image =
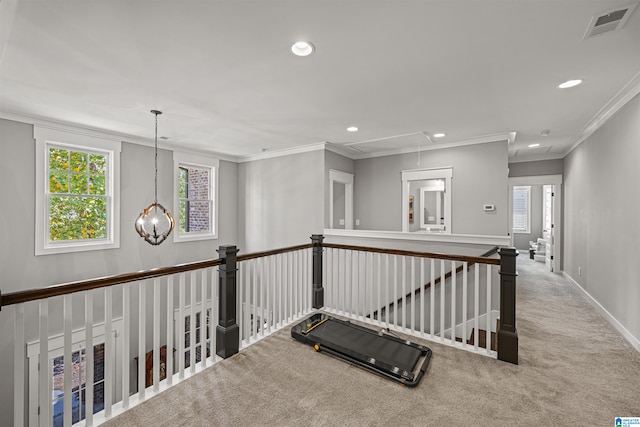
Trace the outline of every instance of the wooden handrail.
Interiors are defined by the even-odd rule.
[[[381,253],[393,255],[427,258],[445,260],[464,262],[496,265],[500,265],[500,259],[496,258],[484,258],[480,256],[470,256],[456,255],[437,253],[422,252],[403,250],[389,249],[370,247],[348,245],[338,244],[324,243],[323,247],[366,252]]]
[[[200,261],[191,263],[187,263],[169,267],[165,267],[148,270],[81,281],[54,285],[42,288],[14,292],[3,294],[1,304],[4,306],[47,298],[65,295],[77,292],[85,291],[122,284],[190,271],[217,266],[221,264],[221,259],[214,259],[212,260]]]
[[[240,255],[237,256],[237,262],[245,261],[257,258],[271,256],[300,250],[312,248],[314,246],[311,244],[305,244],[278,249],[260,252],[248,254]]]
[[[222,259],[207,260],[148,270],[74,282],[54,285],[42,288],[19,291],[2,294],[0,300],[0,307],[47,298],[59,296],[138,281],[207,268],[215,267],[221,265]],[[237,262],[311,248],[313,244],[306,244],[261,252],[242,255],[237,257]]]

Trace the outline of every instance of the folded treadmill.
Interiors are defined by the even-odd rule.
[[[320,313],[316,313],[300,323],[292,327],[291,332],[292,337],[301,342],[312,346],[316,351],[325,352],[407,386],[416,386],[424,375],[430,361],[432,352],[429,348],[399,338],[391,335],[376,331]]]

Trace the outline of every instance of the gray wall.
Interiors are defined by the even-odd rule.
[[[239,165],[239,247],[242,254],[300,244],[309,243],[311,234],[322,234],[325,222],[324,207],[325,202],[324,161],[324,151],[314,151],[305,153],[246,162]]]
[[[537,176],[544,175],[561,175],[564,171],[564,164],[562,159],[555,159],[553,160],[537,161],[513,163],[509,163],[509,177]]]
[[[542,238],[543,222],[543,185],[531,185],[531,224],[530,233],[514,233],[514,246],[518,249],[523,251],[522,254],[528,257],[529,241],[535,241],[539,238]]]
[[[140,238],[134,230],[134,222],[142,210],[153,201],[153,148],[129,143],[122,143],[121,162],[121,213],[120,248],[116,249],[38,256],[34,256],[35,190],[35,145],[32,125],[0,119],[0,146],[3,154],[0,158],[0,179],[3,184],[0,188],[0,233],[2,240],[0,247],[0,289],[3,293],[104,276],[205,259],[218,258],[215,250],[220,244],[235,243],[237,239],[237,164],[220,161],[219,222],[219,240],[176,243],[170,238],[159,246],[151,246]],[[12,414],[13,400],[13,307],[6,307],[0,314],[0,361],[0,377],[4,379],[0,392],[0,414]],[[159,202],[172,207],[173,160],[171,151],[159,150]],[[27,309],[25,313],[26,322],[35,323],[35,311]],[[56,332],[58,325],[50,324],[50,333]],[[28,339],[34,339],[27,329]],[[100,314],[96,313],[96,322]]]
[[[564,159],[564,271],[574,279],[636,338],[640,341],[640,265],[637,261],[640,257],[640,200],[639,196],[640,174],[640,96],[636,96],[598,130]],[[581,266],[582,274],[577,273]]]
[[[489,143],[422,152],[420,165],[417,164],[417,154],[413,153],[356,160],[355,165],[356,182],[354,194],[354,204],[355,218],[361,219],[359,229],[399,231],[402,229],[401,206],[401,170],[408,170],[453,166],[452,197],[452,234],[492,235],[503,236],[508,234],[508,154],[506,141]],[[483,212],[483,204],[494,204],[497,209],[493,212]]]

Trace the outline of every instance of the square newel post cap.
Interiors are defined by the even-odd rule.
[[[324,236],[319,234],[315,234],[310,237],[314,245],[322,245],[324,238]]]
[[[226,258],[230,256],[230,255],[234,255],[238,253],[239,249],[234,245],[224,245],[226,246],[221,246],[216,250],[219,254],[219,258]]]

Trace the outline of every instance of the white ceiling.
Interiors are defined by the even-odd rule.
[[[582,40],[593,16],[634,2],[610,0],[531,0],[357,1],[283,0],[175,1],[148,0],[70,1],[1,0],[0,113],[5,117],[30,117],[114,132],[143,140],[153,139],[153,108],[165,112],[159,119],[159,135],[169,137],[169,143],[192,149],[212,151],[239,158],[259,153],[327,142],[338,145],[349,144],[363,153],[412,148],[422,144],[450,144],[456,141],[500,139],[509,132],[518,132],[510,148],[511,161],[560,158],[587,133],[609,105],[640,82],[640,13],[637,9],[621,30]],[[305,59],[291,55],[290,45],[297,40],[311,40],[317,50]],[[556,85],[572,78],[585,79],[579,87],[561,90]],[[430,143],[426,136],[443,131],[447,136]],[[350,125],[359,126],[359,133],[346,132]],[[541,143],[541,149],[527,149],[530,143]],[[539,135],[544,128],[552,131],[546,138]]]

